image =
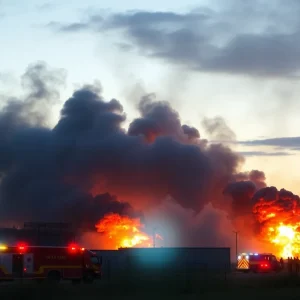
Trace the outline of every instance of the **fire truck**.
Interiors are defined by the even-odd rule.
[[[250,272],[270,272],[274,271],[279,272],[282,268],[279,262],[276,257],[276,256],[271,253],[242,253],[238,256],[237,265],[237,270],[239,271]]]
[[[39,283],[47,279],[52,282],[57,282],[61,280],[72,280],[73,283],[79,283],[82,281],[85,283],[92,283],[94,279],[101,278],[101,271],[102,259],[92,252],[77,245],[73,244],[67,247],[28,246],[26,243],[21,243],[16,246],[12,246],[0,245],[0,281],[13,280],[18,278],[31,279],[36,279]]]

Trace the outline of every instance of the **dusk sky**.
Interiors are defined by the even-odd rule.
[[[0,0],[0,95],[18,95],[21,91],[20,78],[30,64],[43,60],[51,67],[65,69],[66,83],[60,95],[61,102],[53,108],[53,124],[57,123],[58,113],[63,103],[71,94],[76,86],[98,80],[102,85],[106,99],[116,98],[122,102],[129,121],[137,116],[136,103],[144,93],[156,93],[158,99],[169,101],[180,114],[183,123],[197,127],[202,138],[217,139],[203,130],[203,119],[221,116],[235,135],[230,136],[230,145],[236,150],[244,153],[246,157],[245,169],[260,169],[266,173],[268,185],[289,189],[299,195],[300,163],[298,151],[300,150],[299,121],[300,104],[299,100],[300,40],[300,0],[278,1],[240,0],[201,1],[189,0],[183,2],[167,0],[141,1],[122,1],[112,0],[106,3],[94,0],[74,1],[56,0],[51,1],[33,0]]]

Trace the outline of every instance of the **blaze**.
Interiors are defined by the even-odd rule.
[[[256,217],[261,225],[261,236],[263,240],[273,245],[273,252],[279,257],[285,258],[290,257],[295,257],[300,255],[300,222],[292,218],[284,218],[285,215],[282,213],[267,213],[262,210],[260,215]]]
[[[119,249],[117,248],[142,247],[152,247],[153,243],[152,237],[143,232],[142,230],[144,227],[139,218],[130,218],[127,216],[122,216],[115,213],[111,213],[104,216],[104,218],[100,220],[98,224],[95,225],[97,231],[107,237],[108,239],[107,243],[113,248]],[[163,239],[158,235],[156,235],[156,238]]]
[[[272,245],[272,252],[279,257],[285,258],[290,257],[296,257],[300,256],[300,201],[299,197],[286,190],[282,189],[279,191],[274,187],[268,187],[270,188],[265,188],[258,192],[258,196],[253,198],[255,202],[253,209],[254,217],[259,225],[260,231],[260,238]]]
[[[277,255],[284,258],[298,256],[300,253],[300,234],[298,230],[299,224],[284,224],[281,222],[275,227],[272,226],[268,227],[267,240],[275,246],[275,250],[277,251]]]

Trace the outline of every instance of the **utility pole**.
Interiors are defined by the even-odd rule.
[[[236,257],[236,261],[238,258],[238,231],[233,231],[234,234],[235,232],[235,247]]]
[[[156,228],[153,228],[153,248],[155,248],[156,244],[155,246],[156,238]]]

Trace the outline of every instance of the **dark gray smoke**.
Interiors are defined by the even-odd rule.
[[[141,216],[140,212],[132,208],[141,209],[160,204],[168,195],[183,208],[198,212],[209,202],[215,207],[231,211],[240,205],[239,186],[228,188],[235,199],[230,208],[224,200],[223,189],[235,178],[251,180],[258,187],[265,177],[256,171],[236,175],[243,158],[222,144],[207,145],[196,128],[181,124],[179,115],[167,102],[155,101],[153,94],[144,96],[139,103],[140,116],[131,123],[127,132],[122,128],[125,118],[122,105],[115,99],[106,102],[101,95],[101,89],[97,86],[87,85],[75,91],[62,108],[59,122],[52,128],[45,126],[45,119],[50,111],[44,110],[59,97],[58,89],[62,84],[62,72],[50,70],[45,64],[39,63],[29,67],[23,78],[29,91],[24,99],[9,100],[2,110],[0,116],[0,164],[1,180],[0,217],[3,222],[14,220],[16,222],[45,220],[50,221],[68,221],[91,228],[106,212],[115,212],[132,216]],[[216,137],[219,125],[222,136],[231,132],[221,121],[218,126],[208,125]],[[247,194],[252,195],[254,187],[249,183],[234,183],[241,185],[249,185]]]
[[[280,224],[289,225],[298,227],[300,215],[300,200],[299,196],[294,194],[290,191],[284,189],[278,190],[275,186],[267,187],[265,183],[265,176],[263,172],[256,170],[254,170],[248,173],[239,173],[235,175],[235,181],[231,182],[224,190],[224,194],[229,202],[230,212],[229,214],[233,222],[239,229],[245,231],[242,233],[257,234],[262,234],[261,239],[265,238],[269,227],[276,227]]]
[[[250,171],[252,172],[247,172],[239,173],[235,174],[232,182],[228,184],[224,190],[224,195],[232,197],[231,202],[232,215],[236,215],[238,216],[242,214],[249,214],[252,210],[253,206],[252,199],[256,191],[266,187],[265,179],[265,174],[261,171],[255,170]]]
[[[219,117],[209,118],[204,118],[202,122],[202,124],[206,132],[212,140],[227,141],[233,140],[237,139],[235,133],[231,130],[222,117],[218,116]]]
[[[253,211],[259,223],[263,224],[263,223],[268,221],[277,219],[281,222],[285,223],[296,217],[299,217],[300,213],[300,200],[299,196],[294,194],[291,192],[284,189],[279,190],[278,191],[276,187],[272,186],[270,187],[266,187],[256,192],[253,198],[253,205],[254,203]]]

